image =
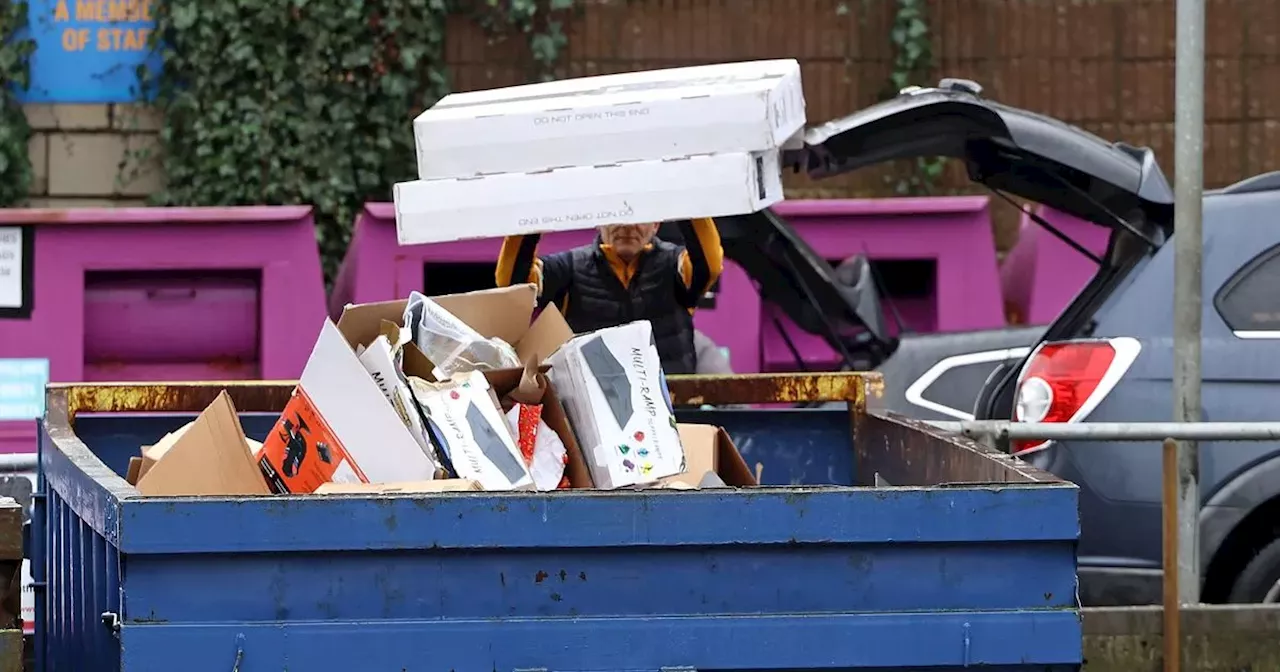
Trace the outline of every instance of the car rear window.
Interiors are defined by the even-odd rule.
[[[1214,306],[1226,324],[1237,334],[1264,332],[1280,332],[1280,279],[1280,246],[1275,246],[1259,254],[1239,269],[1219,290],[1214,298]]]

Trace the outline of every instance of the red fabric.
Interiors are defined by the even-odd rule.
[[[518,431],[517,442],[527,466],[532,463],[538,426],[541,419],[542,405],[535,405],[519,404],[518,419]]]
[[[517,404],[518,409],[517,430],[517,442],[521,453],[527,465],[531,465],[536,445],[536,438],[539,425],[541,421],[542,405],[535,405]],[[556,489],[567,489],[571,486],[566,472]],[[567,452],[563,462],[567,465]]]

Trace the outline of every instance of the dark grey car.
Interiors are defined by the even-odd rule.
[[[1095,258],[1099,270],[1052,325],[1040,328],[888,338],[865,268],[842,281],[778,218],[766,212],[725,226],[726,250],[759,279],[762,293],[788,310],[795,322],[825,336],[854,369],[875,365],[885,376],[889,407],[920,417],[1036,420],[1048,422],[1115,421],[1167,421],[1171,419],[1173,194],[1150,151],[1103,140],[1060,121],[986,100],[972,82],[946,80],[937,88],[915,90],[809,131],[792,164],[818,178],[893,159],[940,155],[964,160],[973,182],[1065,211],[1111,231],[1106,253]],[[1268,391],[1280,380],[1280,197],[1280,174],[1265,174],[1205,197],[1203,417],[1209,421],[1272,421],[1280,412]],[[1079,549],[1082,602],[1095,605],[1157,603],[1160,596],[1160,448],[1156,443],[1052,442],[1011,446],[1026,459],[1080,486],[1082,534]],[[1203,592],[1205,601],[1276,601],[1280,593],[1280,445],[1204,442],[1201,449]]]
[[[1203,419],[1217,422],[1274,420],[1280,413],[1268,391],[1280,378],[1280,226],[1280,174],[1269,174],[1207,195],[1204,202]],[[1091,339],[1095,350],[1107,346],[1114,355],[1108,362],[1105,349],[1090,374],[1077,374],[1087,386],[1096,376],[1099,384],[1082,397],[1082,408],[1072,414],[1046,407],[1044,389],[1056,391],[1067,368],[1046,363],[1083,344],[1043,345],[1019,369],[1018,381],[1004,384],[1015,390],[1012,414],[1006,405],[993,403],[984,415],[1031,421],[1046,413],[1052,421],[1167,421],[1171,420],[1173,245],[1165,245],[1144,258],[1093,313],[1088,326],[1072,336]],[[1079,485],[1082,527],[1079,550],[1082,597],[1086,604],[1139,604],[1159,601],[1161,572],[1161,457],[1159,444],[1071,441],[1021,447],[1023,458]],[[1205,602],[1276,602],[1280,596],[1280,446],[1269,443],[1201,443],[1201,488],[1203,499],[1200,535]]]

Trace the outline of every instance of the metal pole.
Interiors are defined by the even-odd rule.
[[[1201,353],[1203,145],[1204,115],[1204,53],[1205,17],[1204,0],[1177,0],[1176,18],[1175,163],[1175,265],[1173,319],[1174,336],[1173,363],[1173,421],[1178,422],[1198,422],[1201,409]],[[1184,440],[1179,444],[1179,584],[1182,602],[1190,604],[1199,603],[1198,521],[1199,507],[1199,464],[1197,443]]]
[[[1162,556],[1163,578],[1163,672],[1179,672],[1181,660],[1179,573],[1177,569],[1178,555],[1178,496],[1179,484],[1178,461],[1178,442],[1173,439],[1164,439],[1162,453],[1162,516],[1163,538]]]
[[[1005,421],[927,421],[929,425],[943,432],[959,434],[981,441],[988,436],[999,440],[1016,439],[1131,441],[1161,441],[1165,438],[1184,440],[1243,441],[1280,441],[1280,422],[1128,423],[1108,422],[1088,423],[1024,423]]]

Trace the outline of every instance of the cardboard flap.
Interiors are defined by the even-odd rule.
[[[722,428],[711,425],[681,423],[676,426],[685,452],[686,469],[683,473],[662,479],[664,485],[679,483],[700,488],[709,475],[716,475],[726,485],[736,487],[753,486],[759,484],[727,433]]]
[[[136,487],[144,495],[192,496],[209,495],[213,496],[270,494],[267,483],[254,459],[229,395],[223,391],[139,480]]]
[[[150,446],[142,446],[141,451],[141,462],[134,484],[144,476],[167,452],[185,433],[195,422],[191,422],[172,432],[167,434],[154,444]]]
[[[504,396],[509,397],[512,402],[528,405],[536,405],[541,403],[548,384],[545,376],[538,371],[537,360],[530,358],[525,360],[526,364],[515,387]]]
[[[352,348],[368,345],[380,335],[383,320],[397,325],[403,325],[403,314],[407,304],[406,300],[392,301],[346,306],[337,323],[338,329]]]
[[[574,334],[561,313],[551,304],[539,314],[524,335],[515,345],[516,351],[522,362],[532,359],[540,363],[544,361],[561,346],[573,338]]]
[[[408,340],[403,337],[403,327],[399,321],[395,321],[384,319],[379,323],[379,335],[386,337],[393,351],[397,349],[403,345],[402,341]]]
[[[136,485],[140,475],[143,458],[139,457],[131,457],[129,461],[126,476],[126,481],[131,485]]]
[[[531,318],[537,299],[536,285],[522,284],[506,287],[458,294],[430,297],[438,305],[465,323],[485,338],[499,338],[510,344],[515,344],[529,331]]]
[[[434,375],[435,365],[415,343],[410,342],[404,344],[402,351],[403,360],[401,364],[401,370],[407,376],[419,377],[429,381],[435,381]]]

